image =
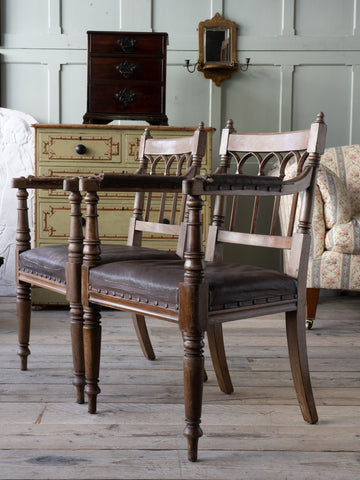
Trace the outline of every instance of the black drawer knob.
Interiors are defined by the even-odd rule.
[[[87,149],[86,150],[86,146],[82,144],[78,144],[80,145],[77,145],[75,149],[78,154],[81,155],[85,154]]]

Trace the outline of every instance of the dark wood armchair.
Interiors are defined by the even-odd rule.
[[[70,305],[70,320],[74,370],[74,382],[77,392],[77,403],[83,403],[85,380],[83,338],[83,311],[81,301],[81,268],[83,256],[83,233],[81,205],[82,198],[79,189],[79,180],[75,178],[50,177],[13,178],[12,186],[18,189],[18,216],[16,256],[18,337],[19,341],[18,353],[20,357],[22,370],[27,370],[27,359],[30,352],[29,346],[31,311],[31,286],[34,285],[66,295]],[[128,245],[103,244],[99,263],[104,264],[121,260],[168,259],[178,258],[176,252],[142,247],[142,234],[151,232],[158,235],[166,233],[176,238],[180,232],[180,226],[185,216],[185,197],[179,197],[170,202],[165,195],[155,194],[153,200],[153,209],[150,208],[151,196],[146,200],[141,184],[143,177],[159,177],[167,183],[180,182],[185,178],[191,178],[200,172],[201,162],[206,150],[206,132],[202,122],[192,135],[177,138],[153,139],[147,127],[141,138],[139,152],[139,167],[134,175],[119,175],[127,185],[132,183],[135,176],[139,192],[135,196],[134,214],[130,223]],[[70,233],[68,244],[31,248],[27,201],[29,189],[63,189],[70,191],[69,199],[71,204],[70,221]],[[134,314],[134,325],[145,356],[151,360],[155,357],[148,334],[144,317],[139,313]],[[110,188],[106,181],[112,182],[111,176],[104,179],[101,175],[93,185],[96,191]],[[140,215],[146,201],[147,207],[144,216]],[[158,214],[154,218],[154,210]],[[90,247],[86,244],[85,251]],[[167,219],[164,213],[169,214]]]
[[[308,423],[316,423],[318,419],[310,381],[305,336],[305,305],[306,275],[310,241],[310,228],[315,184],[320,155],[323,151],[326,131],[323,115],[319,114],[309,130],[296,132],[265,134],[238,134],[233,131],[231,121],[224,131],[221,142],[221,166],[218,171],[229,171],[231,159],[235,160],[236,174],[216,174],[183,181],[182,193],[186,195],[188,218],[184,226],[185,252],[178,251],[180,259],[115,262],[100,266],[100,256],[95,191],[83,180],[81,186],[86,189],[87,221],[82,272],[83,286],[84,330],[86,386],[89,402],[89,412],[96,413],[96,399],[100,390],[98,384],[100,352],[100,307],[104,306],[155,317],[178,324],[182,333],[185,353],[183,361],[184,373],[185,432],[188,442],[188,457],[192,462],[197,459],[198,438],[203,434],[200,428],[204,371],[203,342],[204,332],[208,332],[212,357],[218,378],[226,392],[232,389],[224,352],[221,325],[225,322],[274,313],[285,313],[290,362],[296,391],[303,417]],[[291,250],[289,267],[283,272],[242,263],[224,263],[221,257],[224,243]],[[202,245],[201,208],[204,195],[215,196],[214,221],[209,233],[205,261]],[[293,209],[287,232],[283,236],[275,229],[281,196],[293,195]],[[141,181],[142,190],[177,194],[181,189],[177,183],[145,176]],[[240,206],[245,199],[252,198],[254,206],[247,232],[238,231],[237,211],[241,220],[246,209]],[[263,201],[273,201],[272,215],[260,216],[260,206]],[[125,178],[119,177],[117,183],[118,190],[137,189],[137,185],[127,185]],[[284,180],[285,169],[296,167],[296,176],[290,180]],[[244,168],[247,163],[256,168],[255,174],[244,174]],[[225,216],[227,199],[233,199],[230,214]],[[300,197],[302,204],[299,220],[294,219]],[[275,164],[278,174],[270,177],[266,172]],[[269,217],[269,230],[265,231],[264,222]]]

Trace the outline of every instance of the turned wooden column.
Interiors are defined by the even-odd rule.
[[[200,197],[188,195],[187,206],[189,214],[187,238],[184,257],[185,263],[184,283],[179,285],[179,327],[182,332],[184,343],[184,357],[183,361],[184,375],[185,428],[184,433],[188,442],[188,460],[193,461],[197,460],[198,439],[202,436],[201,421],[202,397],[203,392],[204,372],[203,339],[207,321],[208,291],[207,285],[203,283],[204,269],[201,228],[201,213],[202,201]]]
[[[101,392],[98,385],[99,379],[100,356],[101,338],[100,307],[88,302],[88,279],[89,269],[99,264],[101,252],[98,228],[98,219],[97,210],[98,196],[96,192],[88,192],[85,197],[86,207],[86,227],[83,251],[82,282],[82,301],[84,313],[83,314],[84,323],[83,327],[84,341],[85,373],[86,378],[85,383],[85,391],[88,396],[88,409],[89,413],[96,413],[96,409],[97,395]]]
[[[84,403],[85,374],[84,355],[83,332],[83,311],[81,301],[81,269],[83,253],[83,235],[82,224],[81,203],[82,197],[79,191],[75,190],[70,192],[69,196],[70,208],[70,235],[68,241],[68,261],[66,265],[66,274],[67,296],[70,306],[70,328],[71,332],[74,374],[73,383],[77,391],[77,403]],[[76,178],[76,183],[79,184]]]
[[[27,203],[28,197],[28,193],[26,189],[19,188],[17,192],[18,205],[17,210],[18,219],[17,219],[16,242],[16,260],[15,269],[16,273],[17,295],[16,303],[18,324],[18,341],[19,343],[17,352],[20,358],[20,366],[21,370],[27,370],[27,358],[30,354],[29,343],[30,332],[31,312],[31,285],[19,280],[18,270],[19,260],[19,254],[31,248],[30,242],[31,240],[28,219],[28,207]]]

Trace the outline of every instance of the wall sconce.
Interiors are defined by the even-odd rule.
[[[196,69],[196,68],[199,64],[199,62],[197,62],[191,65],[189,59],[186,59],[185,62],[186,63],[182,66],[186,67],[188,72],[190,73],[194,73]],[[242,72],[246,72],[248,69],[250,62],[250,58],[246,58],[245,60],[245,64],[241,64],[237,62],[236,62],[239,68]]]
[[[236,59],[236,23],[225,19],[217,12],[213,18],[199,23],[198,31],[199,33],[199,59],[195,64],[191,65],[190,60],[186,60],[184,65],[187,69],[189,73],[194,73],[196,69],[204,74],[205,78],[211,78],[218,87],[224,79],[230,78],[231,74],[239,68],[243,72],[247,71],[250,62],[250,58],[246,58],[246,64],[240,64]]]

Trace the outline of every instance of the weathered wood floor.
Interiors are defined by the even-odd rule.
[[[33,311],[31,354],[28,372],[19,372],[16,351],[16,319],[14,298],[0,298],[1,319],[0,378],[0,479],[77,479],[150,479],[305,480],[358,480],[360,476],[360,297],[356,296],[322,297],[316,326],[307,334],[313,385],[320,418],[318,425],[308,425],[303,422],[295,397],[289,370],[283,321],[275,316],[225,325],[228,354],[235,390],[231,396],[219,392],[211,365],[207,362],[209,380],[205,387],[203,417],[204,436],[200,441],[199,463],[191,464],[186,459],[186,442],[183,436],[182,343],[176,326],[151,319],[150,329],[158,360],[150,363],[141,356],[129,316],[119,312],[105,312],[103,316],[103,337],[101,383],[102,392],[99,398],[99,414],[90,416],[85,405],[75,405],[71,376],[71,357],[67,311]]]

